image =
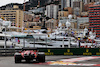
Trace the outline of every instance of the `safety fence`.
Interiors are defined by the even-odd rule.
[[[96,56],[100,55],[100,48],[36,48],[41,52],[45,52],[45,55],[69,55],[67,56],[72,55],[72,56],[75,55],[88,55],[86,56],[91,55],[98,55]],[[18,52],[22,50],[23,49],[0,49],[0,56],[13,56],[15,52]]]

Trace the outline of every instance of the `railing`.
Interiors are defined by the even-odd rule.
[[[15,52],[17,52],[21,51],[21,49],[17,49],[11,48],[12,49],[9,48],[7,49],[0,49],[0,56],[13,56]]]
[[[98,55],[96,56],[100,55],[100,48],[36,48],[40,51],[38,52],[45,52],[45,55],[69,55],[67,56],[72,55]],[[17,52],[21,51],[23,49],[0,49],[0,56],[14,56],[14,53]]]

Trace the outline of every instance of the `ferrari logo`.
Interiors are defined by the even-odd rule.
[[[53,51],[52,53],[50,49],[48,49],[48,52],[45,52],[45,55],[54,55]]]

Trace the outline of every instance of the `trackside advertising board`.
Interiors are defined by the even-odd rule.
[[[45,52],[45,55],[100,55],[100,48],[38,48],[40,52]]]

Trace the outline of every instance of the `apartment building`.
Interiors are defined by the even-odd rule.
[[[51,18],[57,19],[58,11],[58,5],[52,4],[48,5],[46,7],[46,16],[50,17]]]
[[[13,31],[21,31],[21,30],[23,27],[23,11],[17,8],[19,7],[15,6],[14,5],[13,9],[0,10],[0,16],[3,17],[7,20],[12,22],[11,26],[18,27],[16,30]],[[12,28],[12,30],[13,30],[13,29]]]
[[[58,14],[58,19],[62,18],[63,17],[68,17],[69,12],[67,11],[59,11]]]
[[[90,5],[89,8],[89,24],[90,24],[89,28],[91,31],[91,29],[95,32],[96,32],[97,35],[100,36],[100,2],[96,4],[95,2],[95,5]]]

